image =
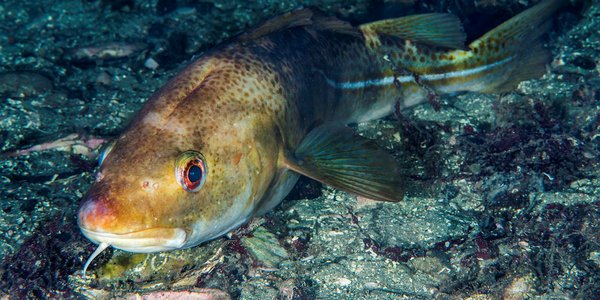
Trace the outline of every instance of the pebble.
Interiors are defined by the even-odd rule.
[[[53,85],[51,80],[44,76],[36,72],[28,71],[12,71],[8,72],[0,73],[0,95],[7,95],[10,97],[19,98],[23,98],[45,93],[53,90]]]
[[[146,48],[146,44],[140,43],[108,42],[110,43],[107,43],[84,47],[76,48],[70,51],[69,55],[67,56],[69,60],[76,61],[86,61],[99,59],[102,60],[122,58],[130,56]]]
[[[340,286],[347,286],[351,284],[353,282],[349,279],[345,278],[341,277],[343,278],[339,278],[337,282]]]
[[[527,294],[531,289],[531,279],[526,277],[518,277],[513,280],[505,289],[503,293],[503,299],[508,300],[520,300],[525,299]]]
[[[217,289],[197,289],[189,291],[157,291],[139,294],[140,293],[131,293],[126,296],[125,299],[130,300],[198,300],[227,300],[231,299],[229,295],[225,292]]]
[[[145,60],[144,65],[147,68],[153,70],[157,69],[159,66],[158,62],[152,58],[149,58]]]

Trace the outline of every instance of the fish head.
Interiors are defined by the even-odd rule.
[[[229,232],[249,220],[256,211],[258,203],[268,188],[275,173],[278,150],[273,138],[274,134],[256,129],[269,127],[261,123],[261,118],[233,108],[226,113],[217,114],[204,111],[198,111],[199,107],[208,108],[208,102],[203,106],[188,98],[189,108],[184,104],[166,114],[147,109],[124,134],[113,142],[112,149],[106,152],[94,183],[80,205],[78,223],[84,235],[96,244],[107,245],[130,252],[144,253],[164,251],[191,247]],[[224,99],[224,103],[233,103]]]

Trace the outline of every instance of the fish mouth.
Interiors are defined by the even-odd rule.
[[[173,250],[182,248],[185,245],[188,235],[185,229],[179,228],[162,228],[164,227],[153,228],[121,234],[117,234],[90,230],[80,226],[82,234],[95,243],[100,244],[106,244],[125,251],[137,253],[148,253]]]

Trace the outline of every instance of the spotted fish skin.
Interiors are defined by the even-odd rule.
[[[354,27],[340,21],[315,15],[309,10],[300,10],[285,15],[210,51],[189,66],[153,95],[129,126],[106,153],[95,182],[81,204],[78,219],[81,232],[103,249],[109,246],[133,252],[155,252],[191,247],[220,236],[276,206],[287,194],[301,174],[349,192],[384,201],[400,201],[403,196],[402,180],[393,157],[367,140],[353,135],[342,125],[379,118],[391,113],[397,102],[404,108],[424,102],[429,91],[440,94],[458,91],[494,92],[507,90],[519,81],[541,75],[549,55],[540,46],[524,47],[524,40],[534,44],[543,31],[530,29],[543,27],[561,1],[547,0],[509,20],[463,49],[451,49],[460,46],[464,37],[454,18],[444,14],[437,14],[378,22]],[[418,26],[435,19],[442,19],[438,29],[448,33],[449,39],[426,26]],[[202,186],[186,184],[202,177]],[[191,163],[196,165],[193,176],[189,176]],[[182,155],[193,159],[181,162]]]
[[[434,45],[421,44],[401,37],[369,31],[367,25],[357,28],[358,34],[314,29],[311,33],[309,26],[300,27],[273,34],[264,38],[269,42],[257,41],[255,47],[262,48],[261,42],[271,45],[266,55],[258,55],[259,64],[267,64],[281,76],[277,85],[288,91],[295,91],[296,95],[286,95],[285,99],[298,106],[300,116],[311,116],[310,120],[301,124],[303,128],[310,128],[316,123],[334,121],[345,123],[360,122],[379,118],[391,113],[397,101],[403,109],[426,101],[428,92],[439,94],[467,91],[493,93],[509,91],[521,81],[541,76],[550,58],[548,51],[542,48],[539,38],[544,32],[549,19],[563,1],[550,1],[542,2],[501,25],[462,49],[451,49]],[[281,123],[289,123],[287,119]]]

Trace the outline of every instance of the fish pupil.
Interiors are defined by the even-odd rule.
[[[194,183],[200,180],[202,175],[202,171],[201,168],[195,165],[193,165],[189,168],[188,175],[188,180],[192,183]]]

